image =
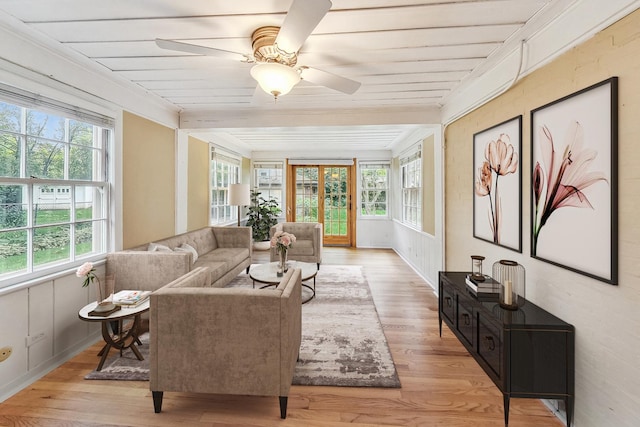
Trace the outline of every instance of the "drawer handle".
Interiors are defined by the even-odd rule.
[[[495,344],[494,340],[492,336],[484,336],[483,339],[485,346],[488,350],[488,351],[492,351],[495,350]]]
[[[447,306],[447,307],[451,308],[452,306],[452,298],[450,297],[445,297],[445,302]]]
[[[465,313],[463,314],[464,324],[467,326],[471,325],[471,318],[469,314],[467,313]]]

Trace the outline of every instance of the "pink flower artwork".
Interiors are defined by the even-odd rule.
[[[501,133],[498,139],[490,141],[486,146],[484,152],[484,160],[482,164],[478,169],[475,184],[475,192],[478,197],[489,197],[489,207],[487,215],[494,243],[500,244],[501,240],[502,216],[502,205],[499,193],[499,178],[514,173],[518,170],[518,155],[510,141],[509,134]]]
[[[536,255],[538,241],[542,229],[555,211],[563,207],[594,208],[584,191],[598,181],[607,181],[604,172],[590,170],[591,165],[597,156],[597,151],[583,146],[584,137],[582,124],[573,120],[567,133],[564,149],[557,151],[553,136],[545,124],[539,129],[540,141],[540,161],[536,162],[533,171],[532,182],[534,202],[534,215],[532,255]]]

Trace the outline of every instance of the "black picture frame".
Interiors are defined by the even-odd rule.
[[[522,139],[522,114],[476,133],[473,137],[473,237],[522,253],[522,167],[521,163]]]
[[[542,106],[531,111],[531,257],[613,285],[618,285],[618,179],[617,175],[618,157],[618,77],[612,77]]]

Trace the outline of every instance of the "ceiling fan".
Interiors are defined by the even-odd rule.
[[[348,94],[354,94],[362,83],[305,65],[297,66],[297,54],[305,41],[330,9],[332,5],[331,0],[294,0],[281,26],[267,26],[258,28],[251,34],[253,54],[245,54],[166,39],[155,39],[156,43],[160,48],[203,55],[219,57],[255,64],[251,70],[251,75],[265,92],[277,98],[289,92],[301,79]]]

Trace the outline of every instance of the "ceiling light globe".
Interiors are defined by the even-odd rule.
[[[252,77],[256,80],[261,88],[267,93],[276,97],[287,94],[301,79],[299,73],[294,69],[288,66],[277,63],[259,63],[252,67],[250,72]]]

